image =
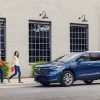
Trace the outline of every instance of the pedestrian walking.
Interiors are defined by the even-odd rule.
[[[9,77],[9,81],[10,83],[10,79],[17,75],[18,73],[18,81],[19,83],[23,83],[21,80],[21,71],[19,63],[19,53],[20,52],[16,51],[14,52],[14,56],[12,60],[12,64],[13,64],[15,69],[15,73],[13,74]]]

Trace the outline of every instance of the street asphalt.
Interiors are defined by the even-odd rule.
[[[76,83],[72,86],[68,87],[60,87],[60,85],[58,84],[52,84],[52,85],[48,87],[44,87],[42,86],[38,83],[33,82],[33,85],[32,83],[30,84],[14,84],[8,85],[10,84],[5,85],[7,84],[1,85],[0,83],[0,100],[100,100],[100,80],[97,80],[99,81],[95,81],[92,85],[86,85],[82,82],[81,81],[75,82]],[[3,87],[5,88],[2,88]]]

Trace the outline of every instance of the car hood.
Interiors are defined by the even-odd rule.
[[[64,64],[64,62],[50,62],[52,63],[40,64],[36,66],[39,67],[50,67],[61,66],[59,65],[63,66]]]

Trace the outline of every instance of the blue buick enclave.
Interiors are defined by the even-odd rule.
[[[74,81],[79,80],[83,80],[86,84],[90,84],[95,80],[100,79],[100,52],[98,51],[86,51],[88,52],[77,53],[73,55],[73,54],[66,55],[61,57],[53,62],[50,63],[37,65],[35,69],[35,81],[39,82],[40,83],[45,86],[49,85],[51,83],[60,83],[62,87],[63,86],[68,86],[72,85]]]

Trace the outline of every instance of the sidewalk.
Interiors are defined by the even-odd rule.
[[[13,88],[20,87],[31,86],[35,86],[33,85],[37,82],[34,81],[34,78],[22,78],[22,82],[24,83],[18,83],[18,79],[11,79],[10,82],[10,84],[7,79],[4,79],[4,84],[1,84],[0,82],[0,88],[8,88],[12,87]]]

